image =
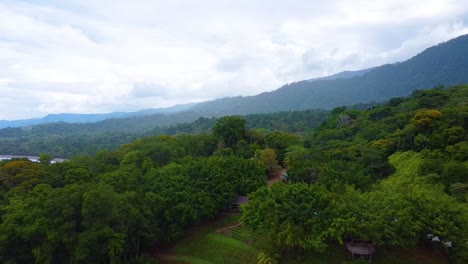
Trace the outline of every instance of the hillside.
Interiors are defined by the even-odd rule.
[[[188,109],[195,104],[185,104],[183,105],[176,105],[171,107],[165,108],[146,109],[134,112],[116,112],[100,114],[76,114],[72,113],[54,114],[50,114],[44,117],[40,118],[25,119],[15,120],[0,120],[0,128],[14,127],[18,127],[36,125],[48,123],[62,122],[73,123],[92,123],[110,119],[120,119],[150,116],[148,115],[160,116],[164,113],[168,114],[182,112]],[[182,122],[187,120],[180,119],[181,123]],[[177,118],[173,116],[172,119]]]
[[[175,245],[166,255],[159,254],[159,258],[192,263],[231,263],[233,258],[243,263],[255,262],[255,256],[283,263],[341,263],[345,260],[346,244],[358,240],[369,241],[376,250],[375,263],[448,263],[467,263],[468,259],[468,143],[467,84],[454,87],[417,91],[408,98],[395,98],[381,105],[362,110],[335,108],[327,119],[314,129],[297,134],[249,129],[247,120],[232,115],[218,119],[210,133],[171,136],[161,135],[141,138],[113,151],[100,151],[97,155],[75,157],[66,162],[53,164],[43,154],[38,163],[22,159],[0,161],[0,263],[71,263],[155,263],[154,255],[166,246]],[[248,195],[248,203],[241,205],[242,217],[243,226],[232,230],[232,237],[224,237],[230,233],[214,233],[215,228],[232,225],[217,221],[220,212],[231,208],[238,195]],[[268,176],[282,170],[280,164],[286,164],[290,180],[267,185]],[[73,145],[72,148],[81,149],[83,145]]]
[[[328,109],[344,105],[351,105],[359,103],[377,102],[387,100],[393,97],[406,96],[419,89],[426,89],[440,85],[450,86],[456,84],[468,83],[468,34],[429,48],[408,60],[400,63],[384,65],[354,75],[350,78],[327,79],[302,81],[286,85],[277,90],[260,94],[255,96],[225,98],[197,104],[190,110],[205,113],[213,113],[217,115],[242,114],[311,109],[317,108]]]
[[[330,80],[343,79],[347,79],[359,76],[361,76],[375,68],[376,67],[372,67],[372,68],[365,69],[354,71],[347,71],[339,72],[339,73],[328,76],[316,78],[308,80],[309,81],[314,82],[312,81],[323,80]]]
[[[468,83],[468,35],[464,35],[427,49],[407,61],[354,71],[347,71],[324,77],[287,84],[275,91],[262,93],[254,96],[242,96],[223,98],[200,103],[180,105],[167,108],[148,109],[129,113],[120,112],[105,114],[55,114],[40,118],[10,121],[0,120],[0,128],[27,126],[53,122],[84,123],[96,122],[111,119],[115,126],[124,127],[136,123],[138,128],[148,121],[152,121],[161,126],[192,121],[200,117],[220,117],[226,115],[245,115],[259,113],[269,113],[294,110],[321,109],[331,109],[338,106],[385,101],[393,97],[408,96],[415,90],[432,88],[439,85],[451,86],[455,84]],[[133,121],[129,122],[130,117]]]
[[[94,154],[101,150],[113,150],[140,137],[159,134],[175,135],[184,133],[189,134],[210,132],[217,120],[216,118],[197,118],[193,112],[181,112],[172,116],[161,114],[157,114],[138,117],[131,117],[119,119],[109,119],[94,123],[75,123],[71,124],[63,122],[53,123],[24,127],[0,129],[0,154],[37,155],[46,152],[56,157],[66,158],[85,154],[89,155]],[[298,111],[248,115],[244,117],[247,121],[248,127],[253,129],[276,130],[287,132],[302,133],[320,125],[329,116],[329,111],[321,110],[309,110],[305,111]],[[173,124],[175,118],[181,123]]]

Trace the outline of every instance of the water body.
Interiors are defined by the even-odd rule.
[[[0,161],[5,160],[10,160],[16,158],[26,158],[29,160],[33,162],[39,162],[39,158],[41,157],[35,156],[30,156],[12,155],[0,155]],[[67,159],[55,158],[53,159],[52,159],[51,163],[63,163],[61,162],[67,161]]]

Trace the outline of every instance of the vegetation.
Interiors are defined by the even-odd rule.
[[[62,122],[25,127],[0,129],[0,148],[3,154],[32,155],[37,156],[41,153],[46,152],[55,157],[66,158],[82,155],[93,155],[103,150],[115,150],[125,144],[131,143],[139,138],[160,134],[174,135],[210,133],[217,122],[217,118],[207,118],[203,117],[196,119],[198,115],[190,114],[173,116],[160,114],[138,117],[134,117],[122,119],[111,119],[95,123],[75,123],[71,124]],[[284,112],[267,114],[256,114],[243,117],[248,127],[252,129],[261,129],[260,132],[279,131],[298,133],[304,133],[321,124],[328,116],[330,112],[323,110],[309,110],[305,111]]]
[[[193,227],[187,231],[187,235],[172,248],[168,251],[167,255],[162,256],[162,263],[179,263],[182,261],[189,263],[230,263],[234,264],[255,263],[258,250],[252,246],[247,244],[236,238],[232,237],[216,232],[217,229],[237,223],[239,220],[239,215],[221,215],[221,217],[207,223]]]
[[[467,141],[466,127],[468,114],[466,106],[468,99],[468,86],[457,86],[450,89],[439,88],[428,91],[416,91],[410,99],[392,99],[385,105],[374,107],[364,111],[349,110],[345,108],[334,109],[330,119],[306,138],[303,146],[290,146],[285,157],[293,184],[287,185],[274,185],[270,188],[261,188],[249,196],[251,201],[243,207],[245,223],[270,240],[274,246],[268,250],[285,254],[292,250],[312,250],[318,252],[324,252],[331,241],[342,243],[349,238],[371,241],[375,245],[407,248],[428,243],[451,256],[453,261],[467,261],[468,222],[467,193],[466,185],[468,180],[467,156],[458,152]],[[431,243],[428,235],[442,241]]]
[[[468,35],[464,35],[427,49],[409,60],[393,64],[388,64],[373,68],[359,75],[338,78],[311,80],[306,80],[287,84],[276,90],[259,94],[255,96],[224,98],[197,104],[191,108],[192,111],[204,113],[217,113],[225,115],[244,115],[254,113],[262,113],[294,110],[317,109],[330,109],[344,105],[348,106],[360,103],[380,102],[395,97],[407,96],[417,89],[430,88],[439,85],[451,86],[457,84],[468,83]]]
[[[249,202],[242,207],[244,227],[231,237],[205,230],[192,241],[183,240],[172,250],[182,263],[220,263],[230,261],[241,253],[240,262],[281,263],[299,263],[292,256],[322,260],[348,240],[355,239],[370,241],[379,248],[397,250],[389,252],[405,252],[413,248],[426,247],[449,257],[452,262],[468,262],[468,187],[467,125],[468,121],[468,85],[415,92],[410,98],[395,98],[385,104],[362,110],[335,108],[328,119],[312,131],[271,131],[260,129],[239,117],[227,117],[217,120],[210,133],[167,135],[159,135],[141,138],[112,151],[103,150],[92,156],[77,156],[64,163],[50,164],[51,155],[43,152],[39,164],[23,159],[0,162],[0,263],[150,263],[155,261],[148,255],[182,238],[192,228],[216,219],[220,211],[230,207],[237,195],[249,195]],[[276,183],[267,187],[267,174],[287,166],[290,184]],[[242,243],[250,237],[257,239],[253,246]],[[219,245],[220,251],[212,251]]]

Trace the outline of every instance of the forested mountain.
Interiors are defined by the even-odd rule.
[[[150,115],[139,117],[132,117],[121,119],[109,119],[95,123],[71,124],[63,122],[24,127],[0,129],[0,154],[35,155],[46,152],[55,157],[68,158],[73,156],[86,154],[90,155],[102,150],[113,150],[140,137],[161,134],[175,135],[183,133],[190,134],[210,132],[218,118],[199,118],[195,120],[196,116],[189,112],[176,113],[177,119],[185,123],[173,124],[171,116],[160,114]],[[321,124],[329,116],[329,111],[321,110],[309,110],[305,111],[298,111],[248,115],[244,117],[247,121],[247,126],[252,129],[277,130],[286,132],[303,133]]]
[[[308,80],[312,82],[318,80],[328,80],[343,79],[347,79],[359,76],[361,76],[375,68],[376,67],[372,67],[372,68],[365,69],[354,71],[347,71],[339,72],[339,73],[324,77],[321,77]]]
[[[360,75],[349,78],[344,78],[325,80],[302,81],[286,85],[277,90],[260,94],[255,96],[225,98],[197,104],[190,110],[205,113],[214,113],[218,115],[243,114],[311,109],[317,108],[328,109],[344,105],[351,105],[359,103],[377,102],[387,100],[393,97],[406,96],[419,89],[425,89],[441,85],[452,86],[450,85],[468,83],[468,35],[464,35],[457,38],[427,49],[419,54],[408,60],[400,63],[384,65],[372,69]]]
[[[97,122],[108,119],[126,118],[133,117],[142,117],[149,115],[155,115],[165,113],[175,113],[179,112],[184,111],[190,108],[194,104],[185,104],[166,108],[148,109],[143,110],[134,112],[115,112],[103,114],[74,114],[70,113],[58,114],[50,114],[42,118],[37,118],[17,120],[0,120],[0,128],[28,126],[41,124],[48,123],[60,122],[75,123],[88,123]],[[185,120],[182,119],[178,122],[182,122]],[[171,118],[177,118],[176,116]]]
[[[168,108],[150,109],[130,113],[88,114],[65,114],[49,115],[43,118],[11,121],[0,121],[0,128],[24,126],[61,121],[72,123],[83,123],[96,122],[111,118],[116,127],[125,127],[129,119],[120,122],[121,118],[136,118],[134,123],[139,127],[146,122],[151,121],[162,125],[189,122],[201,117],[220,117],[226,115],[243,115],[259,113],[268,113],[295,110],[320,109],[331,109],[339,106],[384,101],[394,97],[410,95],[413,90],[432,88],[439,85],[450,86],[456,84],[468,83],[468,35],[464,35],[433,47],[429,48],[410,59],[401,63],[389,64],[362,70],[341,72],[330,76],[288,84],[274,91],[246,97],[241,96],[225,98],[194,104],[181,105]]]
[[[92,156],[80,156],[59,164],[50,164],[50,157],[41,154],[40,164],[22,160],[0,161],[0,263],[155,263],[153,253],[161,246],[178,240],[189,227],[212,220],[223,208],[229,207],[237,195],[249,195],[249,202],[242,207],[242,221],[258,239],[252,246],[274,261],[289,255],[300,255],[306,252],[322,252],[332,246],[345,248],[344,242],[357,239],[369,241],[378,249],[427,247],[455,263],[468,263],[468,108],[468,85],[414,92],[409,98],[393,98],[388,103],[363,110],[356,110],[343,107],[335,108],[328,119],[312,131],[297,134],[246,128],[247,121],[241,117],[229,116],[218,119],[209,133],[153,136],[139,139],[113,151],[102,151]],[[280,170],[280,163],[287,166],[290,180],[267,185],[267,176]]]

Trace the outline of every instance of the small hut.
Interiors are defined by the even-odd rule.
[[[248,197],[246,196],[237,196],[233,203],[231,205],[231,211],[234,212],[240,213],[240,206],[248,202]]]
[[[357,259],[368,259],[370,263],[372,260],[372,255],[375,251],[375,249],[373,245],[369,243],[365,242],[351,242],[346,244],[346,247],[349,254],[352,260]]]

